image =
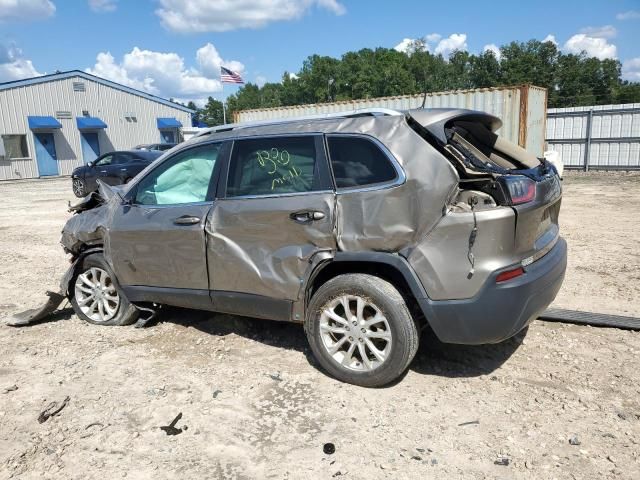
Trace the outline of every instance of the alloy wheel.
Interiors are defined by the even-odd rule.
[[[106,322],[114,318],[117,314],[120,303],[120,298],[116,289],[108,273],[103,269],[96,267],[92,267],[77,276],[75,284],[75,300],[82,313],[95,322]]]
[[[343,295],[330,301],[322,310],[319,325],[323,346],[336,362],[349,369],[359,371],[368,371],[376,369],[383,364],[390,354],[393,339],[389,323],[379,308],[374,304],[366,299],[356,295]]]
[[[74,193],[77,197],[81,197],[84,196],[84,186],[82,181],[78,178],[74,178],[72,182],[72,188]]]

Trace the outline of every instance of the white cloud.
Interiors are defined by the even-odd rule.
[[[563,48],[567,53],[580,54],[583,50],[588,56],[597,58],[601,60],[609,58],[616,58],[617,53],[617,49],[615,45],[611,44],[604,38],[590,36],[583,33],[579,33],[572,36],[565,44]]]
[[[422,50],[430,52],[433,50],[436,54],[441,54],[447,59],[455,50],[467,50],[467,34],[459,34],[455,33],[444,39],[439,33],[431,33],[420,39],[405,38],[394,47],[395,50],[409,54],[415,51],[416,42],[420,41],[423,42]]]
[[[42,73],[38,72],[33,65],[32,61],[24,58],[22,51],[14,45],[7,46],[0,44],[0,82],[13,81],[42,75]]]
[[[621,21],[628,20],[635,20],[640,19],[640,11],[628,11],[626,12],[620,13],[616,15],[616,19]]]
[[[208,43],[196,52],[196,59],[199,68],[187,67],[182,57],[175,53],[150,51],[134,47],[132,51],[124,55],[121,61],[117,61],[110,52],[102,52],[98,54],[94,67],[85,70],[89,73],[160,96],[185,99],[201,99],[223,89],[219,79],[220,73],[220,65],[232,66],[241,71],[245,68],[240,62],[232,61],[224,61],[220,56],[214,46]]]
[[[542,41],[543,43],[548,42],[549,42],[555,45],[556,46],[558,46],[558,43],[555,36],[552,34],[548,34]]]
[[[117,0],[88,0],[89,7],[96,13],[101,13],[112,12],[117,9]]]
[[[423,40],[422,44],[415,42],[420,42],[421,39],[404,38],[401,42],[394,47],[395,50],[401,52],[405,53],[410,54],[416,51],[416,50],[420,50],[429,51],[429,45]]]
[[[267,78],[261,75],[257,75],[255,78],[255,84],[260,88],[262,88],[267,82]]]
[[[241,62],[235,61],[224,61],[216,49],[211,43],[208,43],[196,51],[196,58],[200,69],[205,76],[212,78],[218,78],[220,75],[220,67],[223,66],[242,75],[245,67]]]
[[[450,56],[454,51],[461,50],[467,50],[467,42],[466,44],[467,35],[454,33],[447,37],[440,40],[434,50],[436,54],[442,54],[446,58]]]
[[[35,20],[50,17],[54,15],[56,8],[54,4],[49,0],[0,0],[0,22],[14,20]]]
[[[501,54],[500,50],[498,46],[494,44],[488,44],[483,47],[483,52],[492,51],[497,60],[500,60],[501,56]]]
[[[337,15],[343,15],[346,11],[345,7],[336,0],[160,0],[160,6],[155,13],[160,17],[162,25],[169,30],[182,33],[203,32],[221,32],[243,28],[260,28],[272,22],[292,20],[300,17],[314,6],[327,10]]]
[[[598,27],[586,27],[581,29],[580,32],[592,37],[603,38],[614,38],[617,34],[616,28],[611,25],[606,25]]]
[[[440,34],[436,33],[432,33],[425,36],[425,39],[427,43],[437,43],[442,37]]]
[[[640,82],[640,57],[637,57],[624,61],[622,67],[622,78],[629,81]]]
[[[346,7],[336,0],[316,0],[319,6],[328,10],[339,16],[346,14]]]

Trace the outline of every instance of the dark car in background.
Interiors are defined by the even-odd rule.
[[[170,149],[177,145],[176,143],[156,143],[152,144],[144,144],[138,145],[133,149],[136,150],[160,151],[165,151]]]
[[[99,179],[103,182],[110,185],[118,185],[126,183],[134,177],[150,164],[157,158],[161,156],[163,152],[151,150],[132,150],[130,151],[116,151],[107,153],[86,165],[74,169],[72,173],[72,187],[74,194],[78,197],[85,197],[88,193],[98,190],[97,180]]]

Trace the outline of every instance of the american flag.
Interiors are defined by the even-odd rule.
[[[221,83],[225,83],[244,84],[242,77],[237,73],[224,67],[221,67]]]

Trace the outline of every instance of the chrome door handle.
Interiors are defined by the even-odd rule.
[[[173,223],[177,225],[192,225],[200,223],[201,220],[200,217],[185,215],[182,216],[177,218],[173,220]]]
[[[101,170],[100,173],[107,173],[107,170]]]
[[[294,212],[290,214],[290,219],[296,222],[296,223],[305,224],[318,220],[325,218],[325,213],[318,211],[300,211],[298,212]]]

